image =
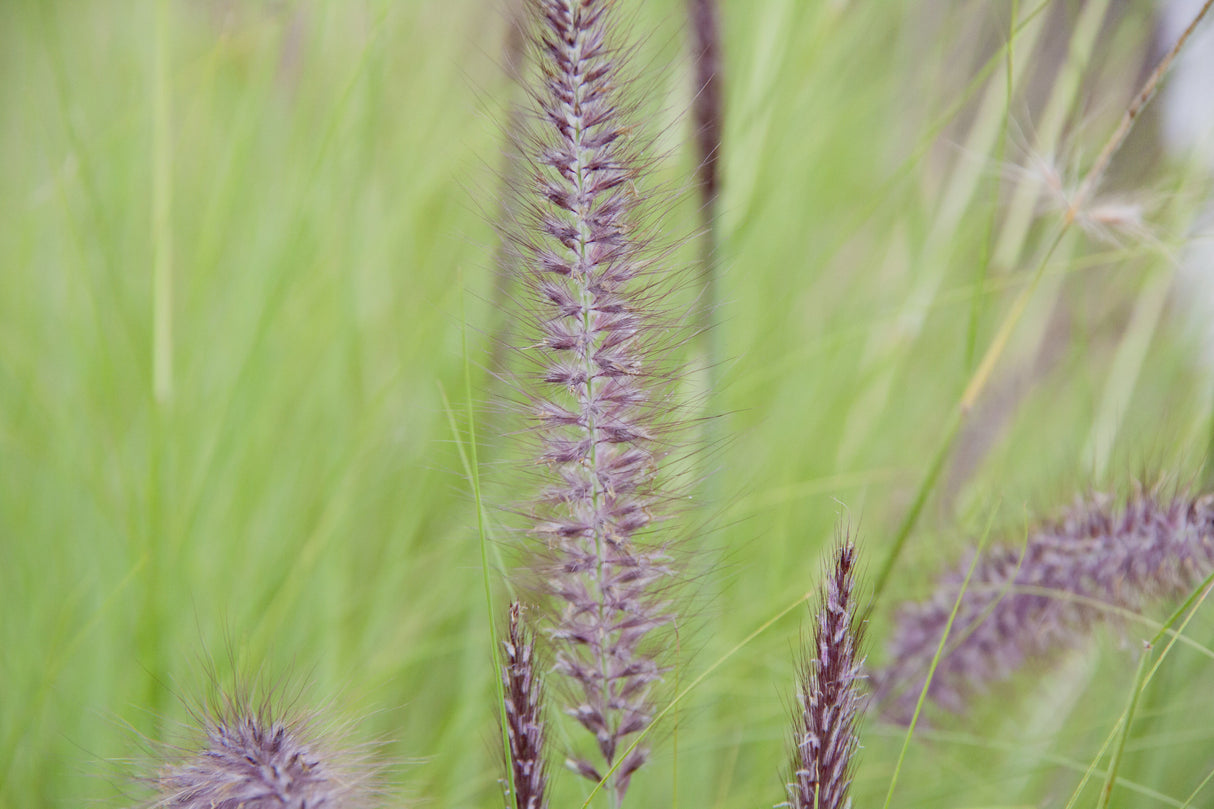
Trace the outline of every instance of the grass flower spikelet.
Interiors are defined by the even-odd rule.
[[[862,621],[858,616],[854,588],[856,550],[853,542],[840,542],[822,588],[813,635],[813,656],[802,665],[798,697],[799,709],[793,736],[792,775],[787,806],[797,809],[844,809],[851,804],[848,797],[854,756],[859,746],[856,726],[864,702],[860,690],[863,661],[858,656],[858,648],[862,641]]]
[[[515,219],[505,228],[531,309],[537,340],[519,352],[535,371],[522,381],[544,477],[541,493],[530,509],[530,534],[541,542],[531,564],[540,589],[561,607],[549,633],[556,645],[554,670],[570,685],[567,712],[591,733],[602,761],[614,771],[610,784],[618,800],[648,753],[642,746],[617,761],[629,738],[648,727],[652,716],[650,690],[663,671],[653,654],[654,632],[671,622],[663,592],[672,572],[661,541],[651,535],[671,497],[658,471],[674,445],[668,350],[677,337],[663,325],[659,305],[669,285],[647,229],[643,169],[648,164],[630,118],[619,51],[609,19],[614,5],[602,0],[531,0],[529,29],[535,61],[530,124],[519,137],[518,152],[529,165],[529,180],[519,182]],[[601,781],[601,767],[578,755],[570,766],[590,780]]]
[[[535,658],[534,640],[527,632],[522,622],[520,606],[517,602],[511,605],[508,639],[503,643],[506,656],[503,677],[506,723],[509,748],[509,765],[512,769],[515,809],[546,809],[546,777],[544,757],[545,729],[542,706],[543,688]]]
[[[223,695],[206,706],[192,709],[194,738],[185,744],[168,749],[168,759],[154,777],[148,779],[157,796],[148,806],[188,809],[359,809],[373,805],[377,767],[362,749],[343,745],[341,729],[332,734],[322,733],[311,715],[288,715],[272,706],[273,694],[256,703],[244,689],[237,689],[235,695]]]
[[[927,695],[940,708],[961,713],[972,695],[1011,676],[1018,668],[1081,640],[1087,631],[1110,614],[1108,607],[1137,612],[1159,600],[1182,596],[1214,570],[1214,500],[1210,497],[1164,496],[1157,491],[1137,491],[1120,507],[1109,496],[1093,496],[1078,502],[1059,519],[1033,529],[1024,548],[1009,546],[990,551],[977,565],[962,602]],[[889,648],[891,662],[881,673],[877,690],[886,716],[897,721],[909,721],[969,562],[943,577],[929,601],[902,606]]]

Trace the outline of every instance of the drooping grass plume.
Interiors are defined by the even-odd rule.
[[[146,806],[191,809],[357,809],[372,806],[377,794],[378,766],[365,747],[348,744],[346,727],[322,728],[318,715],[297,709],[294,700],[272,691],[256,696],[248,686],[237,686],[233,692],[221,693],[202,704],[191,707],[191,726],[184,741],[163,748],[163,759],[156,773],[145,779],[156,795]]]
[[[858,613],[854,591],[856,552],[855,544],[845,540],[837,546],[833,563],[827,570],[815,618],[813,656],[802,666],[798,699],[800,712],[794,727],[791,781],[788,785],[789,805],[793,809],[844,809],[850,805],[848,795],[856,751],[859,747],[856,726],[864,704],[861,688],[863,661],[859,652],[863,634],[863,622]]]
[[[546,809],[545,723],[543,712],[543,688],[539,667],[536,662],[534,640],[523,626],[520,605],[516,602],[511,605],[508,638],[503,644],[506,655],[503,676],[505,712],[513,792],[512,801],[516,809]]]
[[[645,143],[637,136],[622,66],[623,53],[612,25],[613,4],[604,0],[530,0],[528,30],[536,65],[531,78],[532,122],[519,136],[518,152],[529,165],[515,219],[505,227],[533,316],[534,342],[518,352],[535,370],[521,379],[543,475],[541,493],[530,509],[530,534],[540,542],[530,564],[539,588],[561,607],[548,632],[556,645],[555,670],[569,686],[567,712],[592,733],[617,802],[648,755],[640,745],[617,762],[628,738],[648,727],[652,716],[650,690],[661,675],[653,633],[671,621],[664,591],[672,573],[663,545],[653,532],[670,497],[660,470],[662,460],[680,447],[675,439],[669,354],[678,336],[663,325],[660,311],[668,276],[648,230]],[[596,783],[605,769],[575,754],[569,766]]]
[[[1095,495],[1079,501],[1060,518],[1033,528],[1023,549],[1012,544],[990,551],[979,561],[959,609],[946,646],[928,690],[928,696],[939,708],[961,713],[971,697],[1010,677],[1025,664],[1044,661],[1050,654],[1082,641],[1094,625],[1124,611],[1138,612],[1158,601],[1183,595],[1214,569],[1214,497],[1164,494],[1157,490],[1137,490],[1120,506],[1109,496]],[[884,715],[902,723],[910,718],[965,573],[969,560],[943,577],[929,601],[902,606],[889,646],[889,664],[875,677]]]

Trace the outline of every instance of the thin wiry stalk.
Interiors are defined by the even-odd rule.
[[[723,90],[720,15],[717,0],[687,0],[695,94],[691,107],[698,163],[697,177],[701,198],[701,283],[702,297],[700,331],[706,342],[709,391],[715,392],[719,364],[721,360],[714,320],[719,302],[719,261],[720,236],[719,229],[720,163],[723,129]]]
[[[950,641],[929,688],[928,697],[941,708],[960,713],[974,694],[1011,676],[1018,668],[1081,641],[1090,629],[1110,613],[1100,605],[1137,612],[1159,600],[1181,596],[1214,569],[1214,498],[1173,496],[1138,491],[1118,508],[1109,497],[1095,496],[1079,502],[1060,519],[1032,529],[1024,548],[1010,546],[990,552],[979,561],[954,623]],[[968,564],[944,577],[928,602],[903,606],[890,645],[890,662],[876,679],[884,713],[896,722],[908,719]]]
[[[692,106],[692,111],[699,162],[697,174],[702,189],[706,220],[710,222],[720,190],[719,162],[723,128],[722,68],[720,31],[720,15],[716,0],[687,0],[692,42],[691,52],[695,79],[695,95]]]
[[[857,650],[862,641],[862,622],[858,616],[854,587],[856,552],[854,544],[846,540],[840,543],[821,590],[813,636],[813,657],[802,666],[798,699],[800,709],[793,738],[792,779],[788,785],[789,805],[793,809],[844,809],[851,804],[848,796],[855,754],[859,747],[856,725],[863,706],[860,684],[863,662]]]
[[[661,462],[673,449],[669,371],[666,367],[672,335],[658,320],[664,276],[644,226],[644,145],[638,142],[625,97],[621,61],[610,20],[613,4],[604,0],[529,0],[529,33],[537,64],[532,87],[532,122],[519,137],[518,152],[529,164],[530,176],[520,185],[516,216],[506,229],[535,320],[536,342],[520,350],[538,369],[533,379],[524,381],[540,462],[548,470],[541,494],[532,509],[531,534],[544,542],[533,563],[541,588],[563,606],[550,633],[557,647],[554,670],[573,686],[567,711],[592,734],[605,765],[615,767],[610,785],[618,802],[634,773],[647,759],[647,749],[637,746],[621,761],[615,760],[627,739],[648,727],[652,716],[650,690],[663,672],[654,656],[653,632],[671,623],[662,592],[672,572],[660,542],[650,536],[668,498],[658,473]],[[591,781],[600,781],[600,768],[582,756],[573,756],[569,765]]]
[[[545,734],[545,722],[543,716],[543,688],[535,657],[534,640],[522,625],[520,605],[516,602],[511,605],[508,639],[503,643],[506,655],[503,677],[505,713],[509,748],[509,764],[512,770],[513,802],[515,809],[546,809],[546,768],[544,756]]]
[[[1149,76],[1123,115],[1118,127],[1109,139],[1085,177],[1066,212],[1066,222],[1072,221],[1083,208],[1103,178],[1104,174],[1117,151],[1121,148],[1142,111],[1154,96],[1160,84],[1192,33],[1214,5],[1214,0],[1206,0],[1173,46],[1163,57]]]

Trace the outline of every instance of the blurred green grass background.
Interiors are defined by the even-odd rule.
[[[506,19],[489,0],[64,3],[10,0],[0,5],[0,555],[0,806],[123,805],[131,759],[185,715],[177,696],[199,693],[207,658],[306,676],[317,699],[335,698],[395,760],[393,800],[430,806],[499,806],[496,710],[475,508],[458,450],[467,437],[463,368],[472,367],[473,412],[488,417],[496,168],[510,87],[500,67]],[[727,107],[722,235],[721,388],[709,399],[727,443],[706,461],[716,470],[702,548],[711,560],[677,675],[685,682],[818,582],[820,556],[841,518],[852,522],[872,572],[888,553],[982,354],[1040,262],[1056,219],[1028,217],[1035,200],[1005,168],[1028,153],[1094,155],[1139,82],[1151,32],[1151,3],[1047,2],[1002,56],[1012,10],[1027,18],[1036,4],[754,1],[724,3]],[[1053,511],[1090,485],[1124,492],[1133,476],[1198,475],[1210,430],[1209,380],[1173,293],[1175,257],[1209,179],[1159,156],[1148,118],[1117,159],[1115,182],[1156,196],[1153,236],[1112,246],[1072,232],[1052,256],[1007,349],[961,429],[870,628],[876,662],[893,601],[921,595],[992,517],[1004,537],[1021,539],[1028,514]],[[1018,699],[989,699],[967,721],[934,723],[911,748],[893,804],[902,807],[1063,806],[1125,703],[1138,635],[1132,627],[1016,683]],[[779,803],[798,634],[807,620],[799,609],[746,646],[688,698],[662,741],[629,795],[633,805],[748,807]],[[1214,757],[1211,659],[1182,646],[1144,695],[1113,805],[1181,806]],[[692,170],[682,0],[628,3],[658,98],[662,180],[685,186]],[[855,787],[857,807],[884,799],[901,731],[869,721]],[[696,200],[685,194],[671,210],[672,237],[696,230]],[[582,782],[562,777],[555,806],[585,799]],[[481,428],[484,457],[502,457],[502,435]],[[1214,625],[1200,613],[1188,631],[1210,646]],[[157,266],[173,295],[157,304]]]

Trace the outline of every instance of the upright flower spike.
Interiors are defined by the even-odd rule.
[[[1164,495],[1157,491],[1135,491],[1120,508],[1109,496],[1095,496],[1080,501],[1058,520],[1032,528],[1026,546],[1008,546],[989,551],[974,569],[927,693],[930,700],[945,710],[961,713],[973,695],[1013,675],[1020,667],[1082,641],[1093,625],[1110,617],[1110,607],[1138,612],[1159,600],[1183,596],[1214,570],[1214,498]],[[889,644],[890,662],[876,678],[883,713],[893,721],[909,722],[969,565],[968,561],[943,577],[929,601],[903,606]]]
[[[521,199],[505,229],[534,320],[535,340],[519,352],[536,370],[522,380],[545,482],[531,510],[530,535],[542,541],[532,564],[540,587],[560,608],[549,633],[556,647],[554,671],[564,678],[567,712],[591,733],[602,763],[574,755],[569,766],[596,783],[613,768],[609,785],[618,801],[648,754],[643,746],[624,752],[652,719],[650,690],[663,671],[654,657],[654,631],[671,622],[661,593],[672,572],[653,529],[670,497],[658,472],[663,458],[674,450],[669,348],[678,338],[662,324],[658,305],[669,286],[645,224],[644,144],[638,141],[624,90],[620,51],[610,25],[614,4],[606,0],[528,0],[533,58],[531,124],[518,137],[518,152],[530,166],[529,182],[516,189]]]
[[[503,643],[506,659],[503,675],[506,726],[509,748],[508,753],[514,792],[512,799],[515,809],[547,809],[544,753],[545,729],[542,706],[543,690],[536,662],[533,638],[526,631],[522,623],[520,606],[517,602],[511,605],[508,639]]]
[[[146,805],[150,807],[177,807],[181,809],[362,809],[373,804],[377,766],[362,750],[343,745],[340,732],[323,734],[311,715],[287,715],[273,704],[274,694],[256,702],[248,692],[239,688],[234,695],[223,694],[208,704],[193,709],[192,739],[167,749],[166,759],[155,776],[146,779],[155,790],[155,798]]]
[[[858,656],[863,630],[853,591],[856,555],[855,545],[845,540],[838,547],[822,588],[813,635],[813,656],[802,667],[798,697],[800,711],[794,727],[791,781],[788,785],[789,805],[793,809],[844,809],[851,805],[848,797],[854,756],[859,746],[856,725],[863,706],[860,684],[863,662]]]

